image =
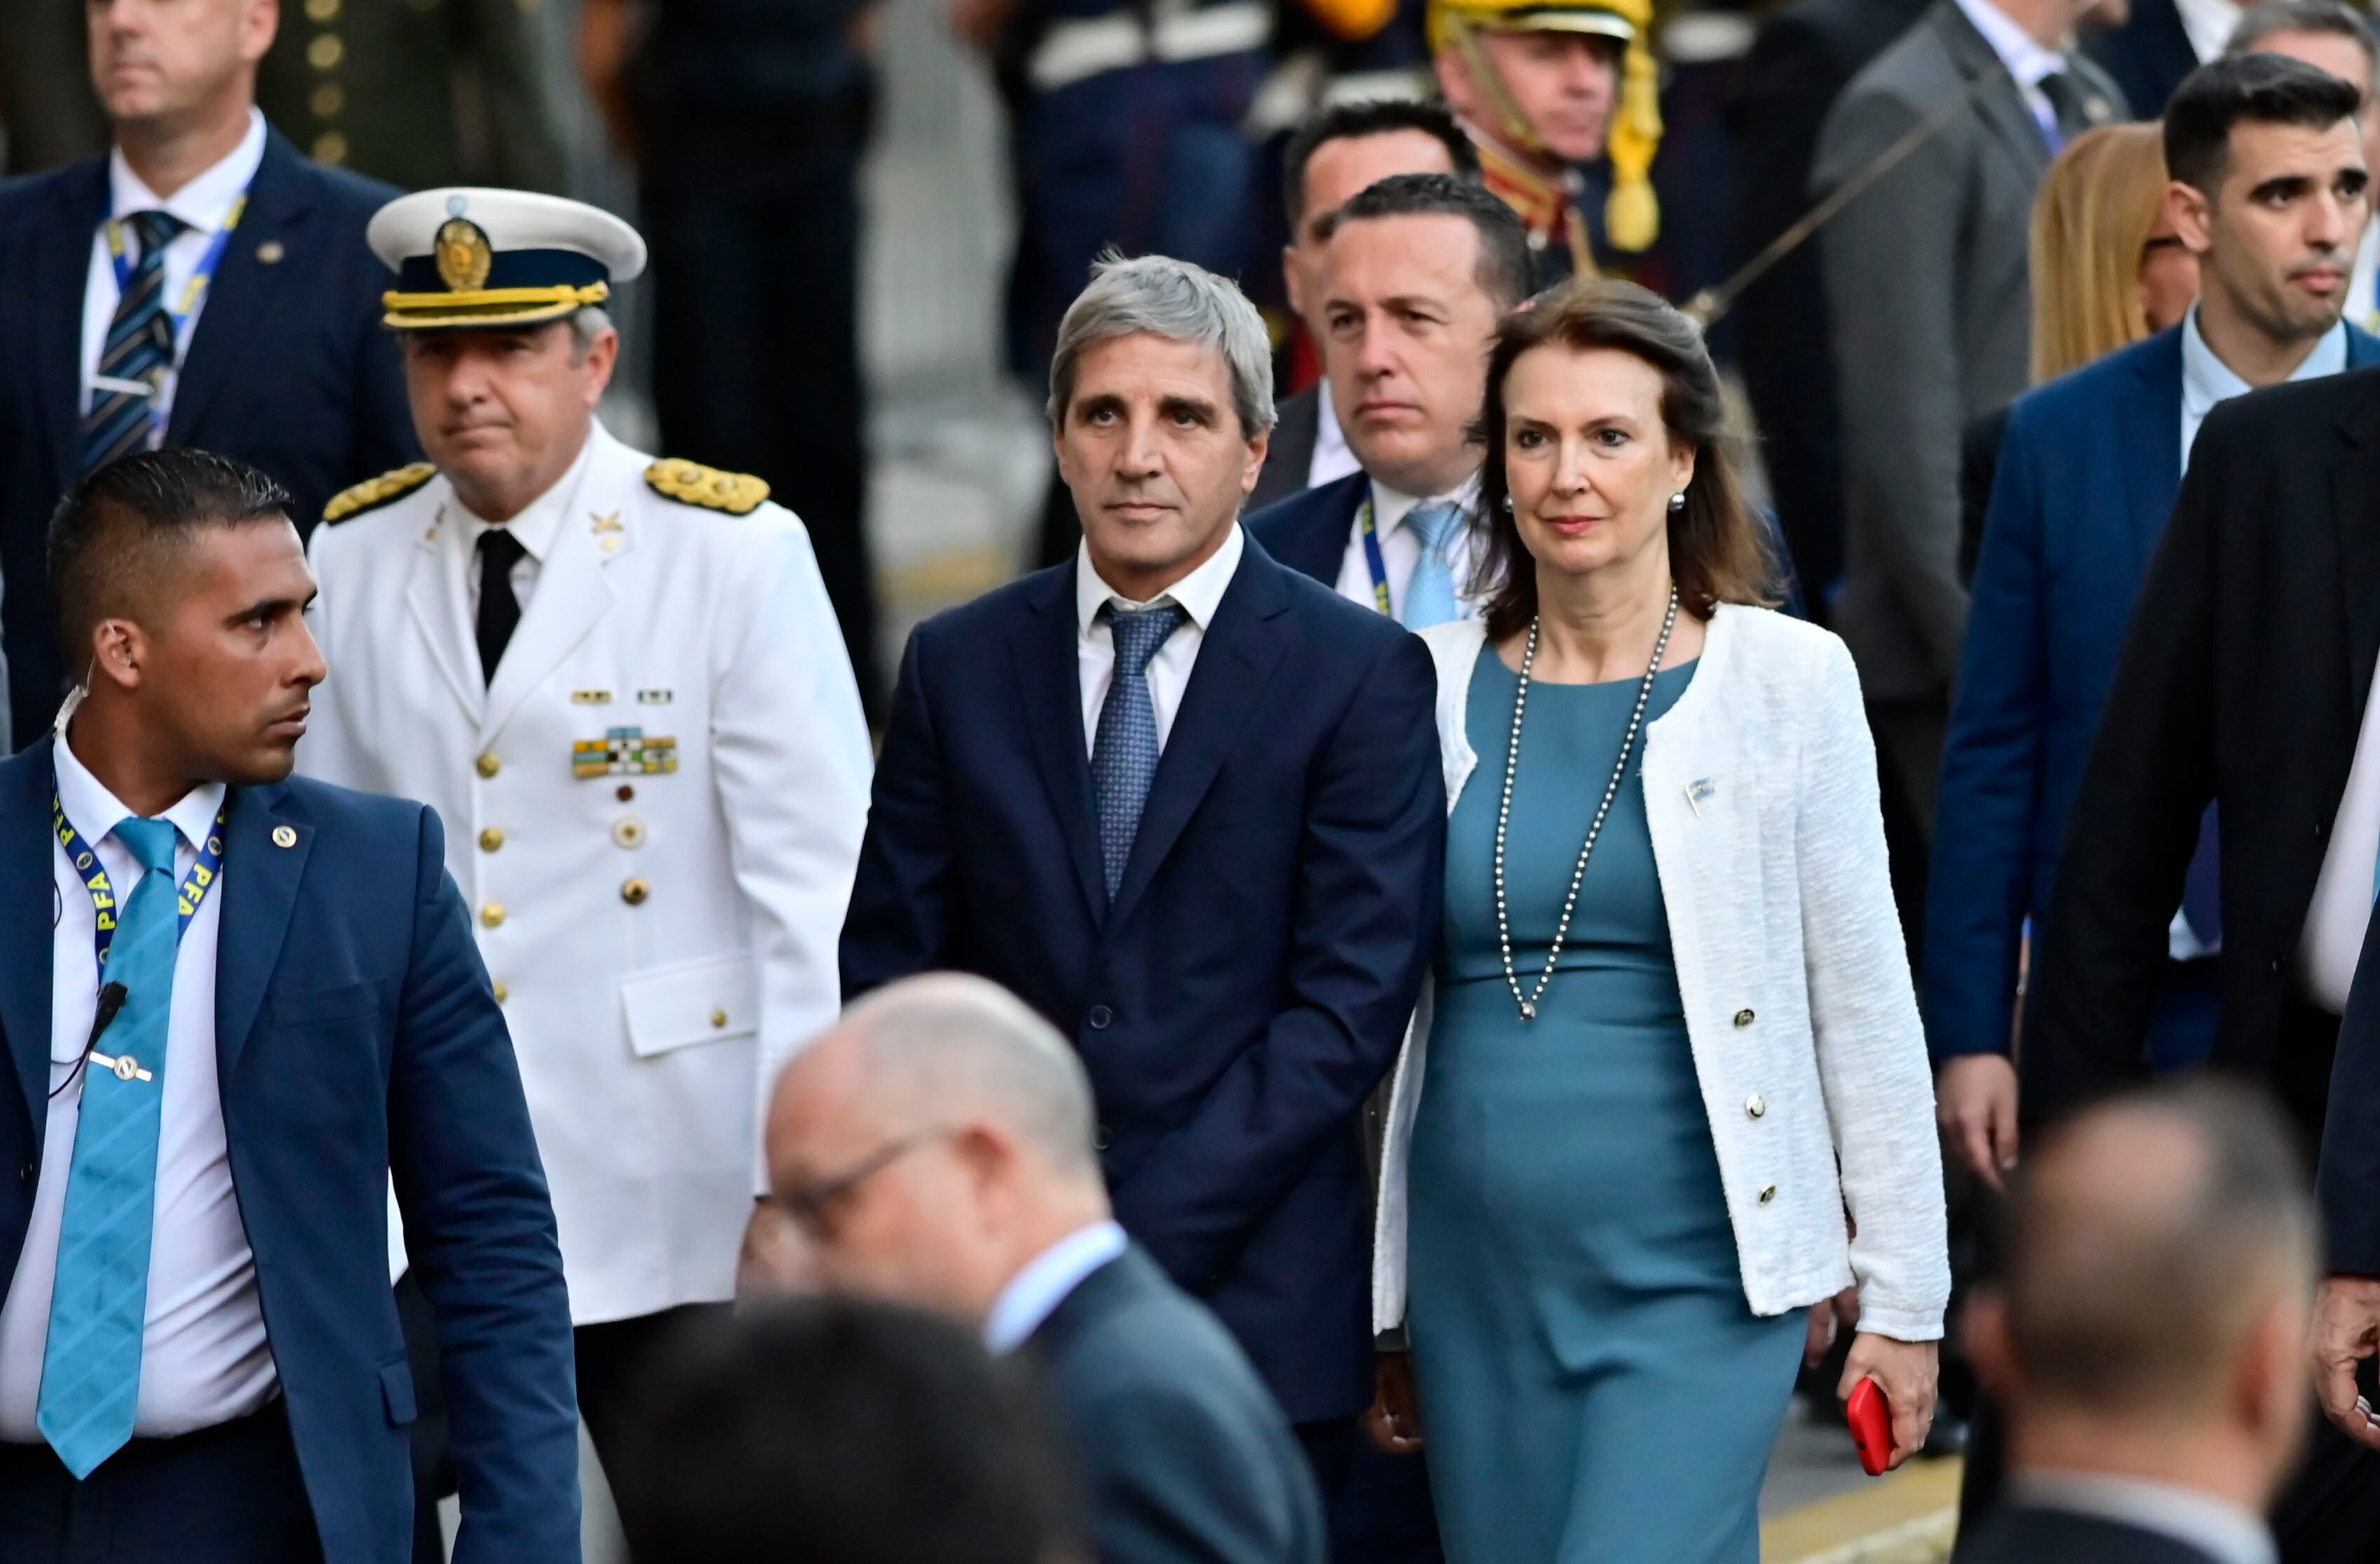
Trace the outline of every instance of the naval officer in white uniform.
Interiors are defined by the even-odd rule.
[[[449,188],[400,198],[371,220],[369,244],[397,274],[385,320],[400,337],[415,425],[431,461],[358,485],[331,502],[310,548],[321,591],[313,624],[330,669],[299,764],[311,775],[433,804],[447,826],[449,867],[469,900],[480,952],[510,1027],[555,1206],[577,1340],[579,1400],[600,1455],[608,1451],[636,1366],[675,1315],[731,1298],[740,1241],[766,1186],[757,1132],[774,1071],[796,1044],[828,1028],[839,1011],[836,946],[865,822],[872,758],[852,670],[804,527],[755,480],[629,451],[593,417],[619,347],[601,305],[645,261],[642,238],[610,213],[554,197]]]

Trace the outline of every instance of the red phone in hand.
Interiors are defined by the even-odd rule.
[[[1873,1378],[1863,1378],[1852,1392],[1847,1404],[1847,1417],[1851,1437],[1864,1471],[1870,1476],[1882,1475],[1889,1465],[1894,1448],[1891,1410],[1887,1397]]]

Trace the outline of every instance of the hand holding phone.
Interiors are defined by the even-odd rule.
[[[1846,1414],[1852,1439],[1864,1471],[1872,1477],[1883,1474],[1890,1465],[1894,1446],[1891,1410],[1888,1399],[1874,1378],[1863,1378],[1852,1392],[1847,1404]]]

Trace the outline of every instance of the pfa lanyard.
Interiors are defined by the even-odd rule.
[[[1358,514],[1357,522],[1373,589],[1374,604],[1382,616],[1392,616],[1389,580],[1376,525],[1374,501],[1367,486],[1366,497]]]
[[[118,904],[110,879],[94,853],[67,818],[54,783],[53,818],[57,839],[91,899],[95,915],[94,943],[97,965],[103,987],[107,961],[116,926]],[[219,877],[224,856],[224,832],[229,802],[228,796],[188,876],[179,884],[177,901],[177,940],[187,930]]]

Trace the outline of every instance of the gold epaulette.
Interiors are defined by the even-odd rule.
[[[337,524],[380,507],[416,490],[435,475],[437,470],[430,462],[417,462],[350,487],[334,497],[324,507],[322,521],[326,524]]]
[[[740,515],[749,514],[769,498],[770,487],[764,480],[753,476],[722,471],[686,460],[665,458],[650,465],[644,475],[649,486],[665,497],[683,503]]]

